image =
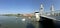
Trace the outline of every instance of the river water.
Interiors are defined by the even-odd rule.
[[[23,17],[20,17],[16,18],[16,16],[0,16],[0,28],[38,28],[43,27],[39,25],[41,24],[38,22],[34,22],[28,19],[29,18],[25,18],[26,20],[27,21],[22,21]]]
[[[31,21],[30,19],[26,18],[25,17],[26,21],[23,21],[21,20],[25,18],[21,17],[16,18],[16,16],[0,16],[0,28],[46,28],[43,26],[46,26],[48,27],[49,25],[48,26],[46,24],[42,25],[44,24],[40,22]],[[58,21],[57,23],[55,23],[56,28],[59,28],[60,26]],[[52,23],[51,25],[52,26]],[[51,28],[52,28],[52,27],[51,27]]]

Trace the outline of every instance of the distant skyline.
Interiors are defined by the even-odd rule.
[[[46,12],[50,11],[50,8],[52,4],[54,5],[55,9],[56,10],[60,10],[60,0],[0,0],[0,14],[4,14],[8,13],[12,14],[11,13],[15,14],[13,13],[19,13],[24,14],[29,13],[33,13],[34,10],[39,11],[41,3],[44,5],[44,9]]]

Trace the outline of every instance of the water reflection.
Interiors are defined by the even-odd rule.
[[[46,20],[41,21],[43,22],[38,22],[30,21],[30,19],[26,19],[26,21],[22,22],[24,21],[20,20],[24,18],[18,17],[20,18],[12,17],[13,18],[9,17],[10,18],[6,17],[1,19],[0,18],[0,22],[3,22],[1,23],[0,24],[0,28],[55,28],[54,23],[53,24],[52,20],[47,20],[49,19]],[[7,19],[6,20],[6,18],[7,18]],[[3,19],[3,20],[2,21],[2,19]],[[60,26],[60,25],[59,24],[59,26]]]
[[[27,28],[56,28],[54,25],[54,23],[50,21],[49,22],[47,21],[42,21],[44,22],[39,22],[27,23]]]
[[[36,28],[32,25],[34,24],[28,23],[27,22],[27,27],[25,28]]]
[[[2,26],[0,23],[0,28]]]
[[[55,25],[57,27],[55,28],[60,28],[60,21],[56,21]]]
[[[30,22],[29,24],[28,22],[26,28],[42,28],[42,24],[39,22]]]

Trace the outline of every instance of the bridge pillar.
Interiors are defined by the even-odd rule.
[[[41,20],[40,19],[40,15],[39,12],[35,12],[36,20],[37,21]]]
[[[41,4],[40,9],[40,14],[43,15],[44,13],[44,8],[43,4]]]
[[[50,9],[51,11],[51,15],[54,15],[55,11],[54,13],[55,9],[54,11],[54,6],[52,5]]]

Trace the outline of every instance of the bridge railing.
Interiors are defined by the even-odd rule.
[[[43,15],[48,18],[54,19],[55,20],[60,21],[59,16],[60,18],[60,10],[56,10],[55,12],[54,10],[54,15],[50,14],[53,12],[45,12]]]
[[[55,12],[54,10],[54,15],[50,13],[53,13],[51,12],[46,12],[42,15],[47,15],[56,16],[60,16],[60,10],[56,10]]]

